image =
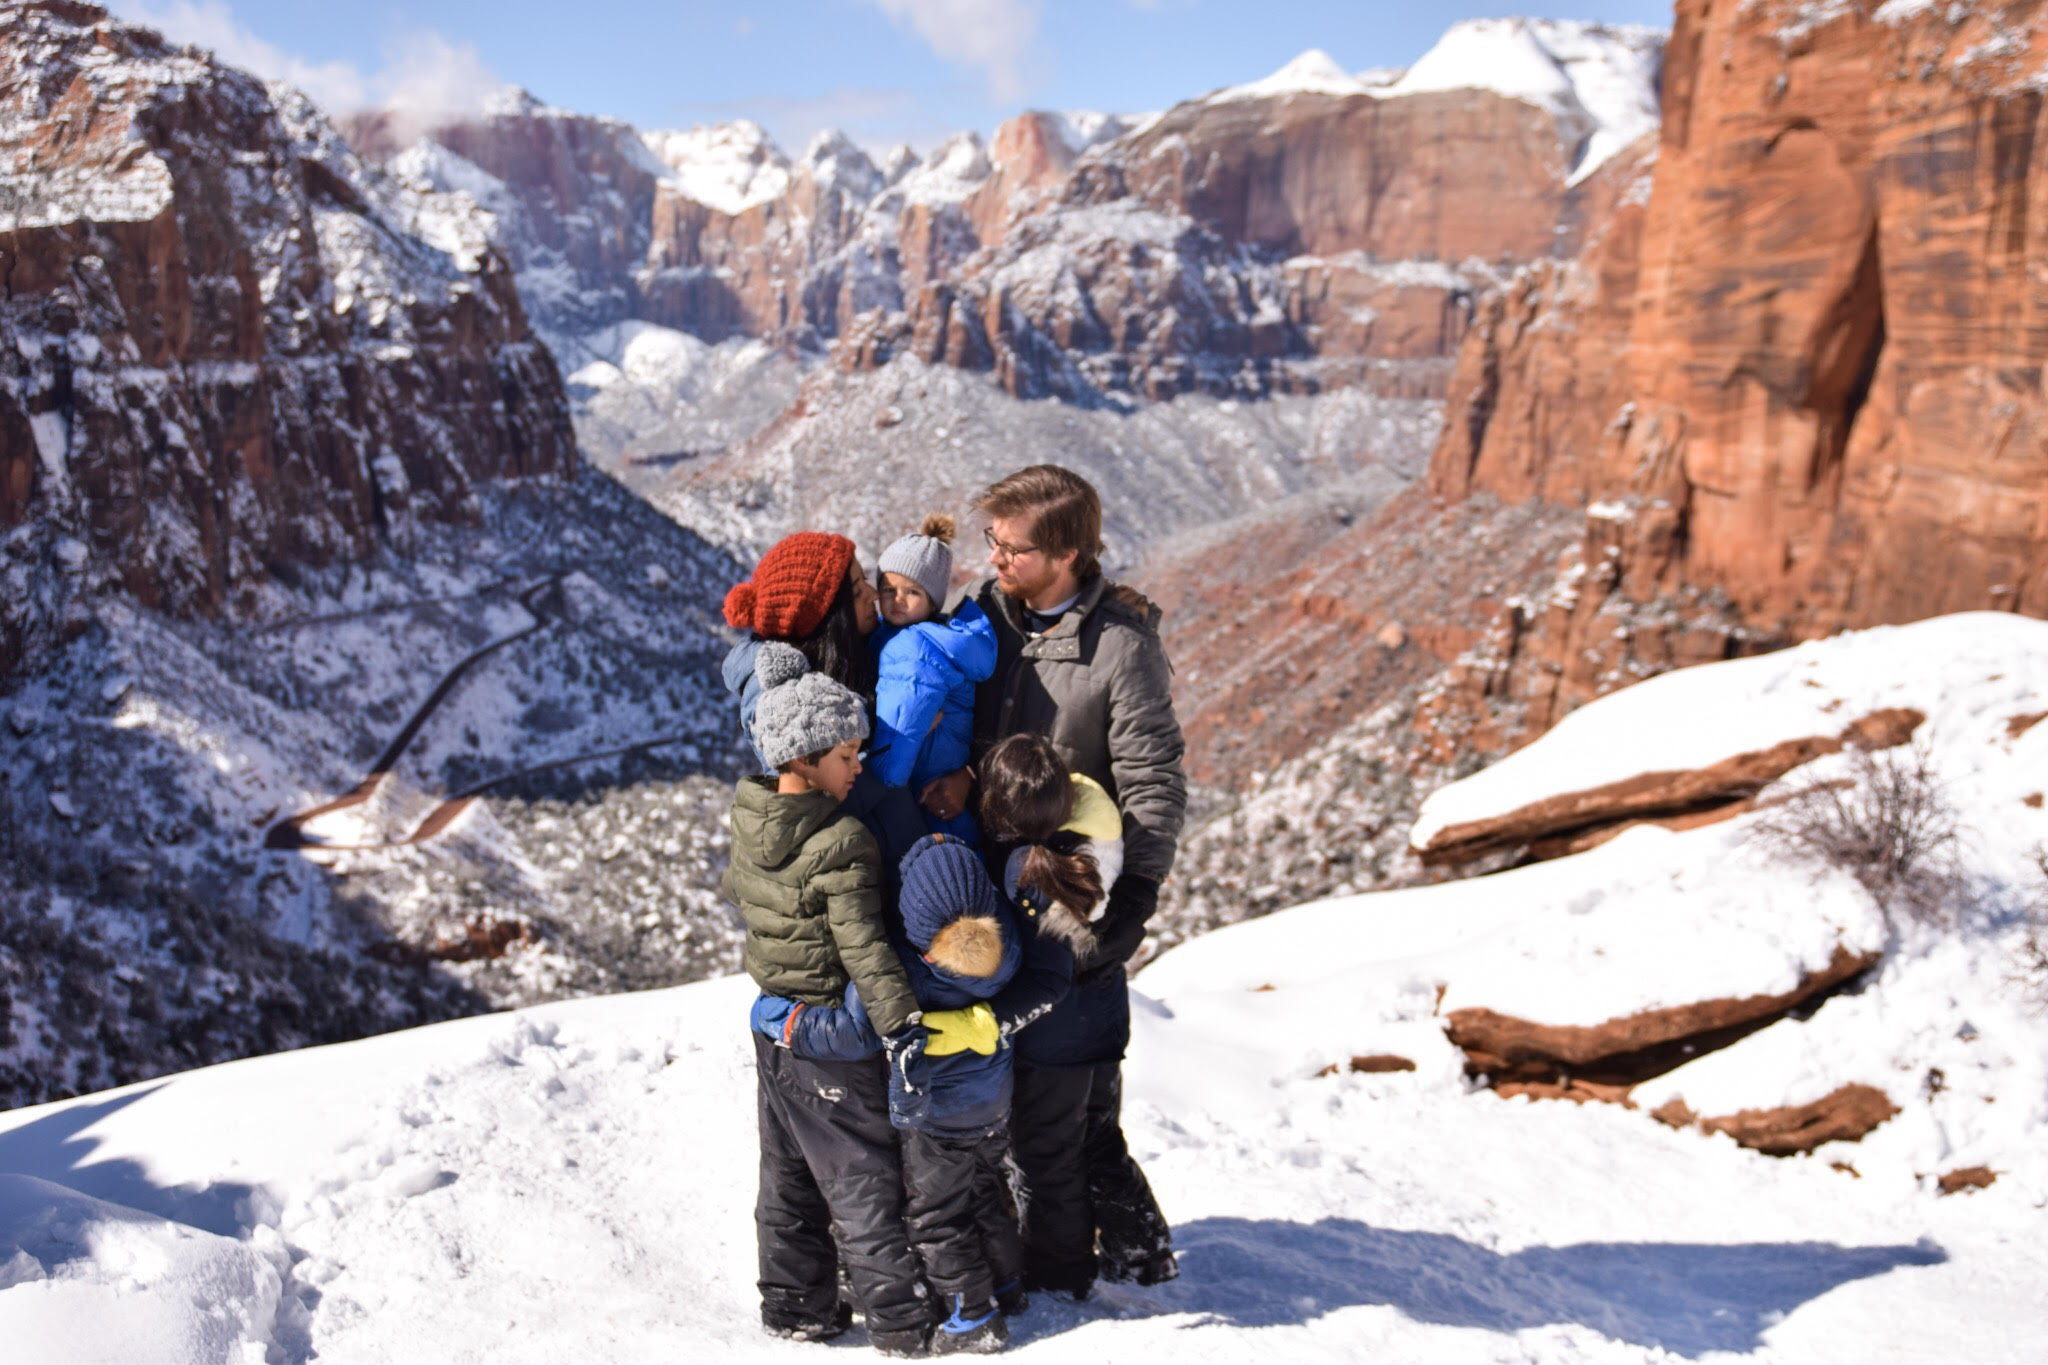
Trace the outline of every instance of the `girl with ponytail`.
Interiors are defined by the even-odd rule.
[[[1123,859],[1122,816],[1102,786],[1069,768],[1059,751],[1042,735],[1020,733],[990,749],[977,770],[982,833],[1002,858],[1003,884],[1017,909],[1025,962],[1013,984],[991,1002],[1000,1033],[1016,1047],[1010,1136],[1021,1183],[1021,1228],[1026,1250],[1026,1286],[1083,1298],[1098,1276],[1154,1283],[1176,1274],[1167,1223],[1125,1141],[1120,1124],[1121,1062],[1130,1037],[1128,989],[1121,965],[1126,951],[1103,912]]]

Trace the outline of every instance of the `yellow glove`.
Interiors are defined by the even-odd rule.
[[[996,1051],[1000,1039],[999,1028],[992,1008],[985,1002],[978,1002],[965,1009],[924,1013],[922,1021],[929,1034],[926,1055],[945,1056],[967,1051],[989,1056]]]

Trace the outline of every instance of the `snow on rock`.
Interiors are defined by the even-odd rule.
[[[640,139],[665,169],[664,178],[684,196],[730,216],[780,197],[789,186],[790,162],[761,126],[745,119],[682,130],[643,131]]]
[[[893,184],[893,189],[901,194],[906,205],[946,205],[961,203],[987,180],[993,169],[981,136],[970,131],[953,135],[940,144],[914,169]]]
[[[1311,49],[1302,53],[1268,76],[1256,81],[1227,88],[1208,97],[1208,102],[1215,103],[1284,97],[1297,94],[1357,95],[1369,93],[1372,89],[1364,80],[1348,72],[1327,53],[1319,49]]]
[[[1658,83],[1666,34],[1661,30],[1640,26],[1609,26],[1578,21],[1511,18],[1472,20],[1456,24],[1399,79],[1374,91],[1386,97],[1468,88],[1484,89],[1545,108],[1584,144],[1569,178],[1576,185],[1622,148],[1659,125]]]
[[[1568,716],[1531,745],[1458,784],[1441,789],[1425,802],[1410,837],[1414,847],[1425,852],[1451,842],[1460,829],[1477,830],[1570,794],[1613,788],[1650,774],[1681,774],[1811,737],[1835,736],[1866,716],[1917,711],[1928,719],[1918,731],[1953,763],[1976,748],[1956,748],[1956,737],[1989,735],[2013,716],[2042,709],[2039,699],[2048,692],[2048,623],[2004,613],[1969,613],[1851,633],[1752,658],[1674,671],[1634,685]]]

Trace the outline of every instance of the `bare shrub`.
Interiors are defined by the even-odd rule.
[[[1911,745],[1880,751],[1853,749],[1848,779],[1810,780],[1792,789],[1757,827],[1767,844],[1790,857],[1850,872],[1886,910],[1926,924],[1952,923],[1957,909],[1957,874],[1954,855],[1959,830],[1957,817],[1932,766],[1931,750],[1918,740]]]
[[[2029,988],[2038,1003],[2048,1006],[2048,849],[2041,849],[2034,856],[2040,874],[2032,888],[2032,893],[2025,908],[2026,926],[2019,950],[2019,965],[2021,980]]]

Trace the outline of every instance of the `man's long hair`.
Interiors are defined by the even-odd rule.
[[[1059,465],[1043,464],[1020,469],[987,488],[976,501],[976,508],[991,517],[1027,519],[1034,545],[1053,556],[1075,551],[1074,573],[1082,582],[1100,573],[1102,510],[1098,492],[1085,478]]]

